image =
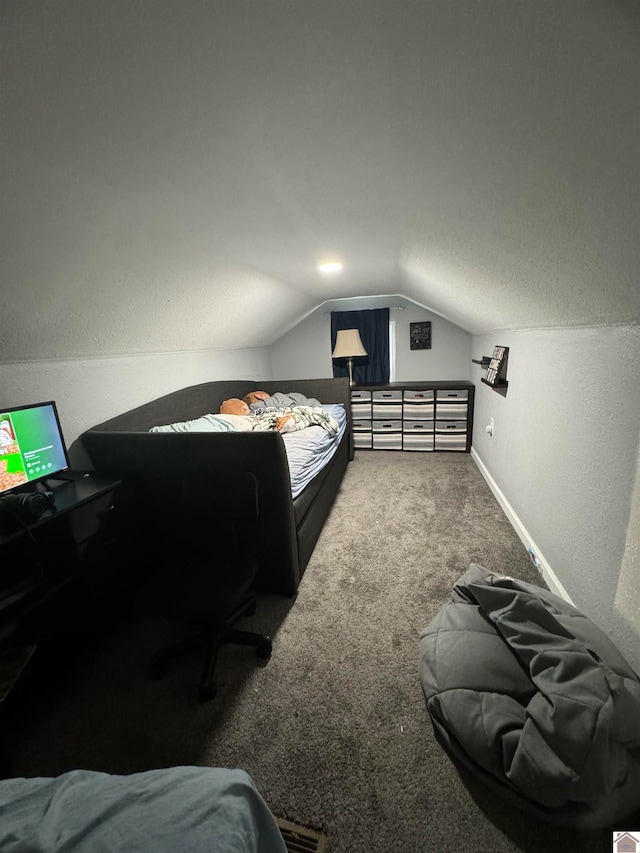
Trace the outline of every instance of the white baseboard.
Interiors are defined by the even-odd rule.
[[[537,567],[550,590],[573,606],[573,601],[555,574],[553,570],[528,532],[520,519],[493,478],[473,447],[470,454],[517,534],[529,552],[533,563]]]

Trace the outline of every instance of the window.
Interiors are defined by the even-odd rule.
[[[358,311],[331,312],[331,352],[334,352],[338,331],[353,329],[358,330],[366,355],[355,359],[353,370],[353,377],[355,384],[370,384],[387,383],[389,379],[389,332],[390,326],[389,307],[377,309],[366,309]],[[342,358],[333,359],[333,376],[339,377],[348,375],[348,367]]]

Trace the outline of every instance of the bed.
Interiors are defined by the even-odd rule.
[[[171,498],[186,470],[196,470],[210,479],[213,489],[220,471],[250,471],[256,478],[259,511],[256,534],[256,547],[260,563],[259,587],[284,595],[294,595],[336,496],[349,460],[353,458],[350,391],[347,378],[306,380],[245,380],[212,382],[186,387],[90,428],[79,438],[95,471],[120,478],[124,481],[121,498],[135,518],[141,536],[146,538],[149,556],[152,561],[156,531],[171,528]],[[339,428],[335,434],[318,423],[290,431],[223,427],[215,420],[225,399],[241,398],[258,389],[273,397],[283,394],[319,402],[323,411]],[[203,419],[213,424],[210,430],[202,430]],[[313,443],[316,449],[310,454],[304,443]]]
[[[314,398],[309,398],[299,393],[287,394],[278,392],[250,405],[247,415],[209,413],[196,419],[151,427],[150,432],[205,432],[209,433],[278,431],[282,436],[288,464],[293,500],[297,497],[311,481],[328,463],[338,448],[347,427],[347,413],[343,404],[330,404],[324,405]]]
[[[0,848],[7,853],[98,853],[174,853],[179,850],[194,853],[286,853],[286,847],[275,820],[250,777],[243,770],[199,767],[175,767],[120,776],[94,771],[74,770],[57,777],[15,778],[0,781]]]

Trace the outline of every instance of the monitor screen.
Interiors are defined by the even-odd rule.
[[[69,462],[55,404],[51,401],[32,405],[0,410],[0,495],[69,469]]]

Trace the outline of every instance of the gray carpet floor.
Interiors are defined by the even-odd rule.
[[[361,451],[350,466],[295,599],[261,595],[258,612],[245,625],[273,635],[273,658],[263,666],[247,648],[227,646],[222,651],[217,670],[219,695],[213,703],[196,702],[201,655],[195,652],[174,665],[166,679],[155,683],[148,678],[151,653],[180,635],[181,626],[132,614],[118,628],[78,653],[74,665],[61,668],[60,677],[16,725],[11,749],[16,775],[54,775],[76,767],[122,773],[182,764],[239,767],[249,772],[275,815],[326,832],[331,853],[426,853],[448,851],[487,853],[570,851],[593,853],[611,850],[611,831],[580,833],[543,824],[502,801],[456,770],[434,739],[418,676],[419,634],[450,595],[451,587],[472,561],[536,584],[543,582],[469,455]]]

